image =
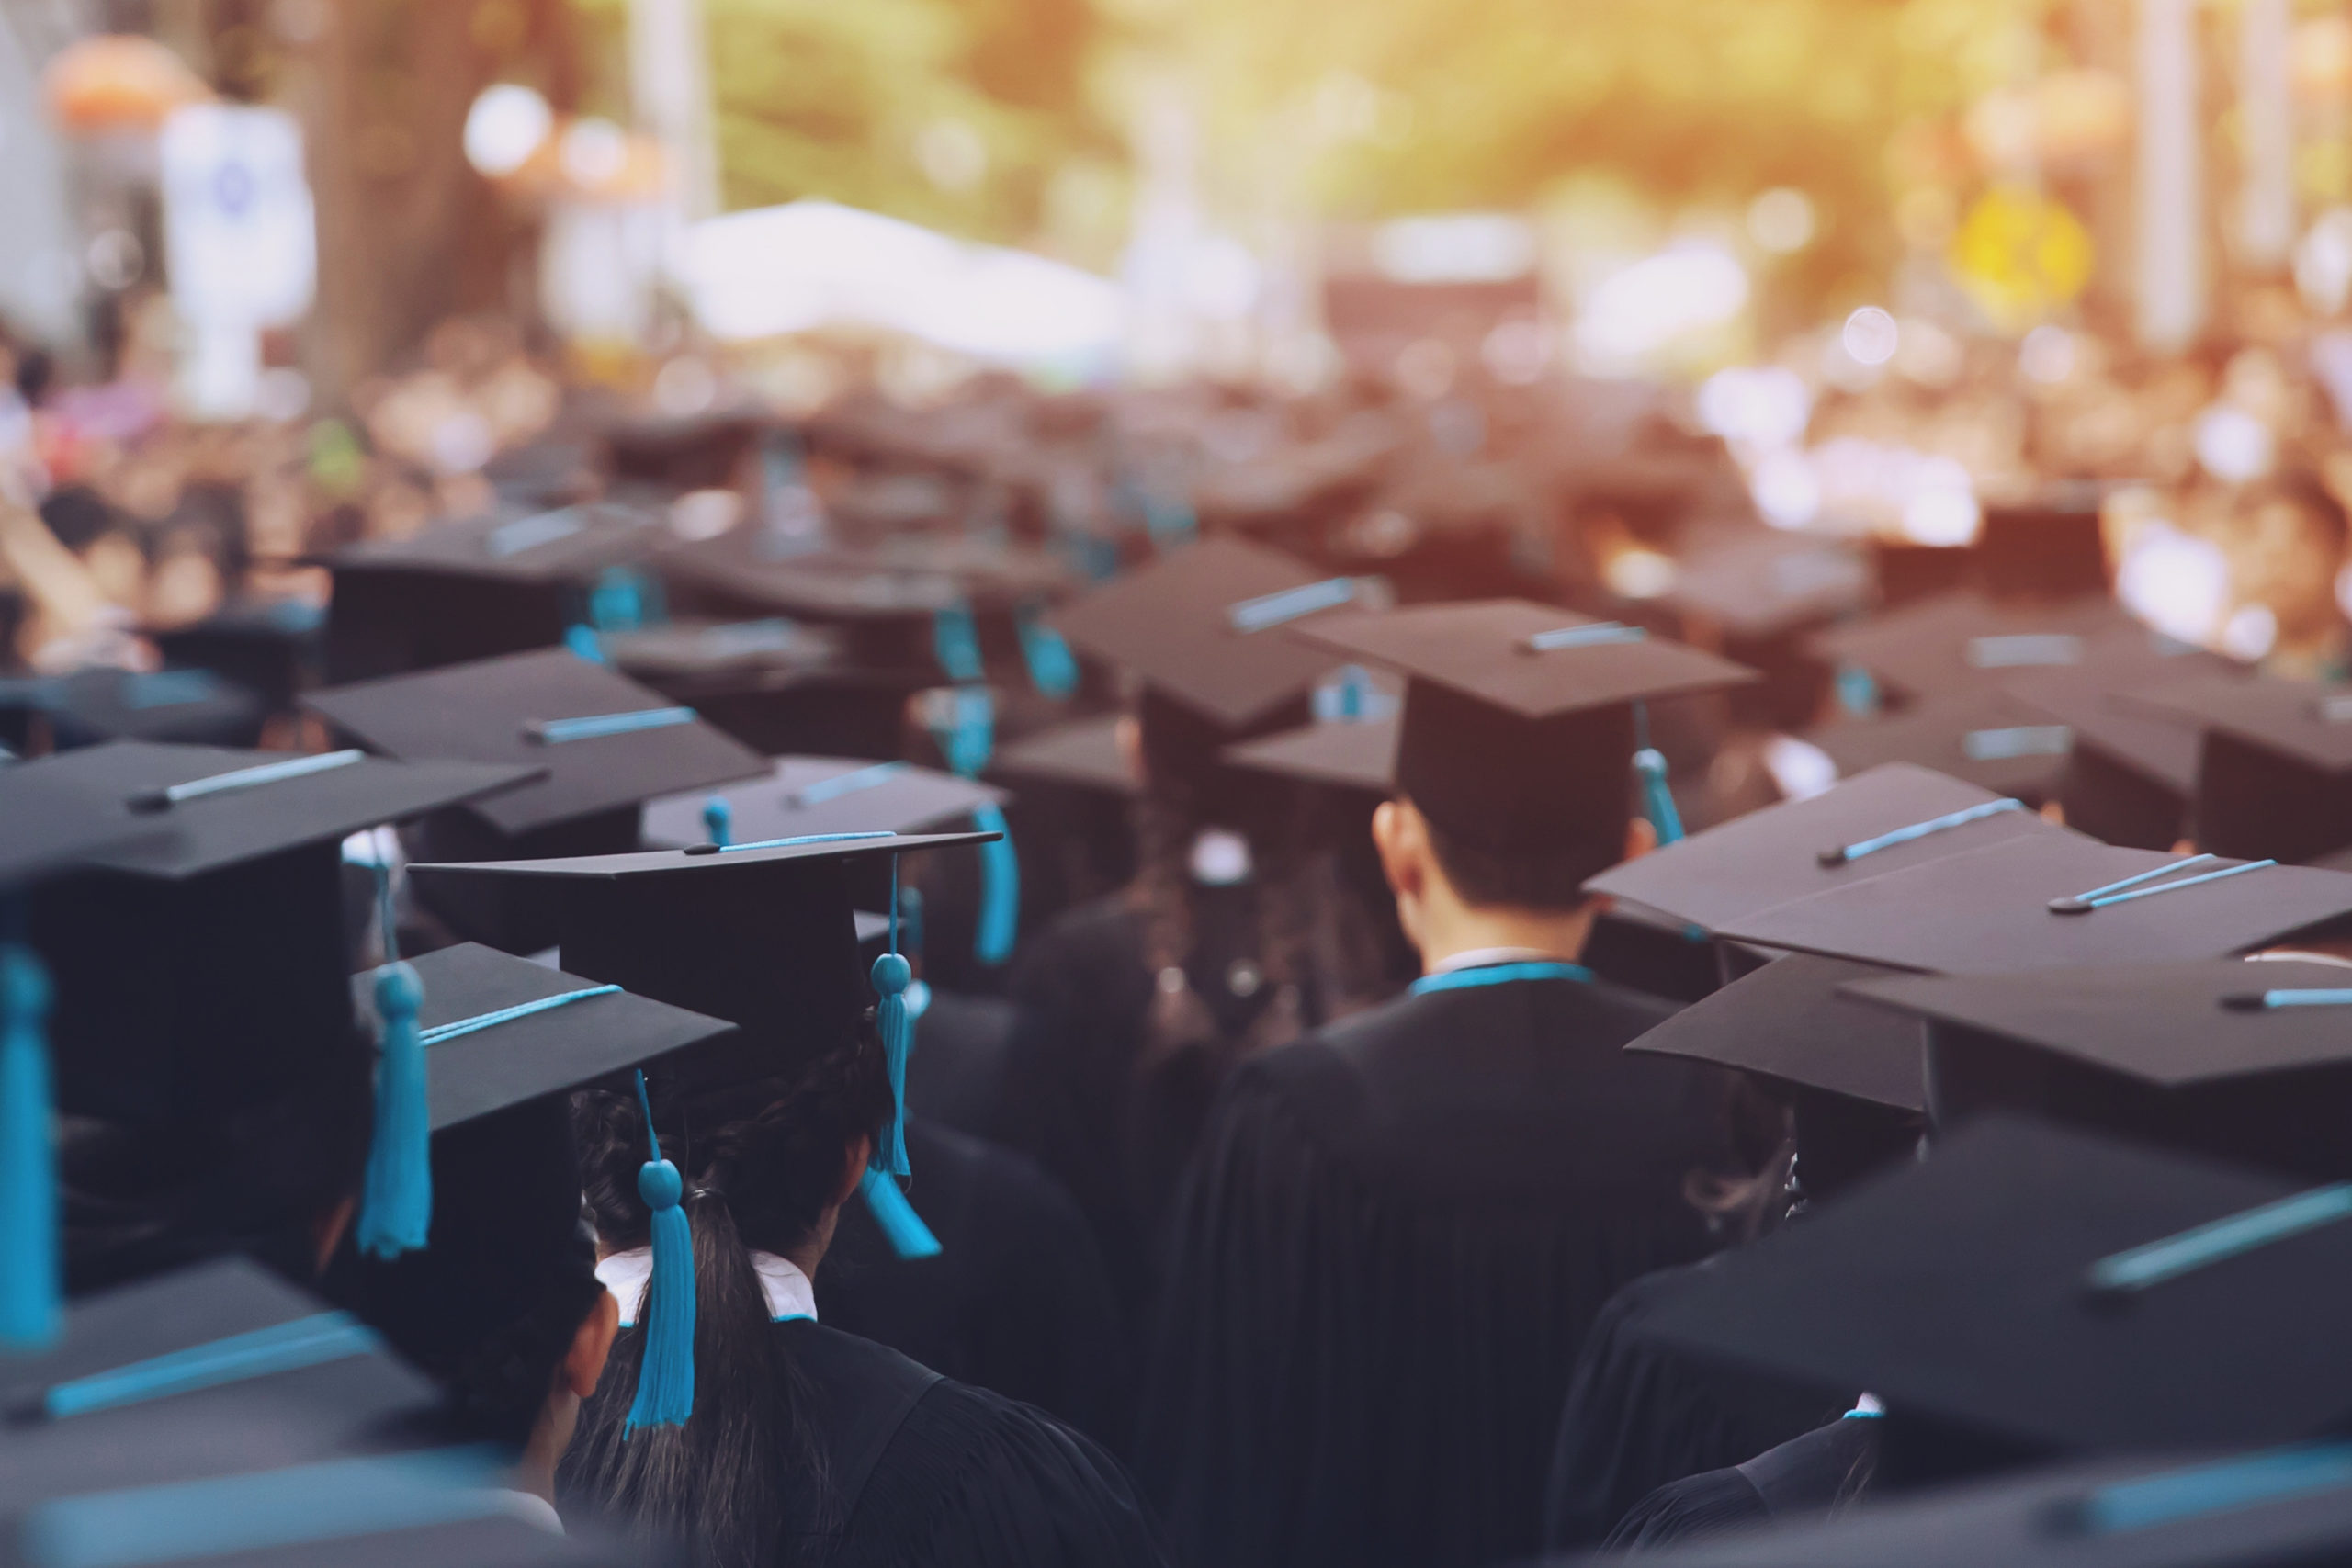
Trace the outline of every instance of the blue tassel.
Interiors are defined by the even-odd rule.
[[[385,1259],[426,1247],[429,1233],[432,1190],[425,1055],[415,1017],[424,996],[420,979],[410,965],[396,961],[383,966],[375,983],[374,998],[381,1021],[373,1134],[366,1171],[356,1241],[365,1254]]]
[[[1839,665],[1835,673],[1835,691],[1839,706],[1849,717],[1862,718],[1877,716],[1881,709],[1881,699],[1876,682],[1869,670],[1855,662],[1846,661]]]
[[[1065,700],[1075,691],[1080,676],[1077,661],[1065,638],[1055,629],[1044,624],[1034,606],[1023,608],[1016,623],[1024,660],[1033,686],[1040,694],[1055,701]]]
[[[1640,776],[1643,813],[1654,828],[1658,844],[1668,846],[1686,837],[1670,788],[1667,759],[1649,744],[1646,707],[1645,704],[1635,703],[1636,749],[1633,764]]]
[[[639,1193],[650,1210],[652,1269],[639,1319],[644,1333],[644,1347],[635,1399],[625,1423],[624,1438],[644,1427],[684,1425],[691,1417],[695,1393],[694,1344],[696,1314],[695,1286],[691,1226],[682,1206],[684,1182],[676,1167],[661,1156],[642,1070],[636,1074],[636,1089],[646,1118],[651,1157],[639,1168]]]
[[[897,1258],[910,1259],[939,1256],[943,1246],[922,1220],[891,1176],[869,1167],[861,1179],[861,1191],[872,1215]]]
[[[933,615],[934,651],[941,669],[955,682],[971,682],[983,679],[985,671],[975,620],[968,604],[959,603],[938,609]]]
[[[893,1101],[890,1122],[872,1161],[874,1168],[894,1177],[910,1174],[904,1140],[906,1072],[912,1044],[912,1022],[905,993],[912,978],[910,964],[905,957],[893,950],[876,958],[870,975],[878,998],[877,1022],[883,1043]]]
[[[567,629],[564,639],[566,648],[578,658],[590,662],[602,664],[607,662],[595,630],[585,624],[575,624]]]
[[[44,1027],[52,995],[45,969],[29,948],[0,945],[0,1349],[34,1352],[53,1344],[62,1327],[58,1220],[50,1066]]]
[[[986,802],[975,807],[971,815],[980,831],[1003,833],[1008,836],[978,846],[981,878],[980,901],[974,952],[978,962],[991,968],[1004,964],[1012,955],[1017,937],[1021,893],[1019,859],[1001,810],[994,802]]]
[[[940,746],[950,771],[963,777],[974,777],[987,765],[993,749],[993,700],[987,688],[964,688],[950,692],[951,717],[945,726],[933,726],[933,737]]]
[[[731,842],[732,810],[730,802],[724,795],[713,795],[704,804],[700,813],[709,843],[723,849]]]

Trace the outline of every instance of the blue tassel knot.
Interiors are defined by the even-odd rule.
[[[910,1174],[904,1140],[906,1072],[912,1043],[912,1021],[905,994],[912,977],[910,965],[905,957],[892,951],[877,957],[870,974],[878,998],[877,1021],[885,1051],[893,1103],[890,1122],[873,1162],[874,1168],[896,1177]]]
[[[731,842],[732,805],[724,795],[713,795],[703,805],[701,816],[709,843],[723,849]]]
[[[34,1352],[53,1343],[62,1326],[58,1222],[50,1066],[44,1029],[52,992],[42,964],[28,948],[0,945],[0,1349]]]
[[[684,1425],[692,1414],[695,1393],[694,1345],[696,1308],[691,1226],[682,1206],[684,1184],[676,1166],[661,1156],[642,1072],[637,1074],[637,1091],[646,1116],[651,1158],[639,1168],[639,1193],[651,1212],[650,1238],[653,1267],[639,1316],[645,1337],[636,1395],[623,1429],[625,1438],[644,1427]]]
[[[383,966],[375,984],[375,1002],[382,1025],[377,1077],[374,1128],[364,1183],[356,1242],[367,1255],[387,1259],[427,1246],[432,1203],[429,1116],[425,1055],[415,1018],[424,996],[421,981],[411,965],[397,962]]]
[[[1635,752],[1634,765],[1640,775],[1644,813],[1656,829],[1657,841],[1662,845],[1679,842],[1685,835],[1668,782],[1667,760],[1654,748],[1645,747]]]

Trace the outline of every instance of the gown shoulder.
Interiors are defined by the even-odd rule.
[[[1636,1551],[1706,1539],[1774,1520],[1821,1513],[1857,1500],[1867,1490],[1876,1456],[1880,1423],[1872,1418],[1850,1417],[1832,1421],[1734,1466],[1700,1472],[1667,1484],[1642,1499],[1606,1538],[1604,1551]]]

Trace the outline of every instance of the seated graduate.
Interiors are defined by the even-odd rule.
[[[1587,916],[1579,885],[1647,839],[1633,810],[1637,701],[1737,680],[1736,665],[1541,605],[1505,601],[1322,619],[1299,635],[1408,673],[1395,789],[1373,827],[1402,919],[1426,969],[1407,996],[1243,1065],[1221,1097],[1182,1190],[1148,1375],[1138,1462],[1190,1562],[1218,1564],[1486,1564],[1537,1544],[1545,1459],[1581,1338],[1604,1300],[1628,1278],[1707,1251],[1707,1220],[1684,1194],[1692,1173],[1729,1168],[1728,1079],[1695,1064],[1628,1057],[1622,1047],[1666,1016],[1667,1005],[1600,982],[1574,962]]]
[[[818,1324],[811,1283],[846,1203],[864,1183],[891,1181],[907,1168],[896,1123],[895,1086],[904,1077],[906,963],[892,953],[875,964],[878,1010],[861,977],[846,862],[971,839],[877,835],[528,863],[412,868],[421,880],[495,877],[552,887],[567,969],[737,1023],[737,1034],[673,1054],[632,1086],[583,1090],[574,1108],[602,1278],[622,1304],[612,1371],[582,1412],[578,1435],[560,1472],[564,1494],[616,1519],[685,1540],[716,1563],[1155,1563],[1165,1560],[1153,1526],[1115,1460],[1043,1413],[941,1377],[894,1351]]]

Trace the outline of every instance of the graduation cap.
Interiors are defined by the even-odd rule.
[[[935,673],[925,670],[866,668],[850,661],[840,629],[772,616],[750,621],[677,620],[631,632],[599,635],[596,643],[606,663],[679,703],[695,708],[707,722],[764,755],[802,750],[845,755],[888,754],[902,744],[908,698],[936,681]]]
[[[110,668],[91,668],[70,675],[0,681],[0,735],[22,748],[29,741],[33,719],[45,720],[53,749],[66,750],[118,739],[249,747],[257,743],[269,709],[260,695],[201,669],[181,669],[141,673]]]
[[[1227,747],[1221,756],[1231,766],[1271,773],[1300,782],[1385,796],[1393,789],[1402,721],[1394,716],[1354,720],[1335,719]]]
[[[530,1337],[574,1327],[598,1296],[594,1249],[580,1224],[581,1178],[572,1136],[568,1091],[734,1033],[734,1025],[469,943],[431,953],[406,965],[423,1003],[405,1017],[392,1017],[407,995],[380,972],[352,981],[356,1007],[385,1010],[388,1059],[395,1027],[409,1029],[429,1075],[430,1166],[429,1227],[419,1247],[389,1258],[369,1255],[367,1235],[339,1257],[329,1290],[418,1365],[452,1385],[474,1433],[519,1444],[545,1402],[545,1378],[492,1377],[500,1348],[537,1373],[549,1345],[531,1345]],[[549,1314],[569,1323],[535,1322]]]
[[[763,412],[741,410],[679,417],[642,417],[614,422],[602,434],[609,468],[617,478],[645,481],[681,491],[731,488],[742,481],[745,461],[771,421]]]
[[[1917,763],[2035,806],[2056,795],[2065,776],[2073,742],[2073,731],[2042,710],[1995,687],[1943,693],[1883,716],[1834,724],[1808,732],[1804,739],[1828,755],[1842,776],[1894,761]]]
[[[1634,772],[1643,775],[1645,809],[1666,840],[1680,838],[1660,755],[1648,747],[1642,705],[1647,700],[1718,690],[1753,679],[1753,671],[1693,649],[1649,637],[1641,628],[1584,617],[1524,600],[1498,600],[1336,616],[1300,626],[1292,634],[1315,647],[1400,671],[1408,678],[1396,768],[1396,786],[1451,835],[1497,852],[1555,851],[1600,824],[1623,819]]]
[[[2199,845],[2222,852],[2308,862],[2352,844],[2352,688],[2272,678],[2186,682],[2132,695],[2132,705],[2194,724],[2203,731],[2194,817]]]
[[[1735,694],[1735,707],[1748,706],[1782,728],[1794,728],[1811,722],[1830,671],[1804,647],[1807,634],[1864,610],[1871,602],[1871,574],[1868,558],[1843,541],[1746,528],[1732,537],[1700,541],[1686,552],[1664,601],[1687,616],[1714,629],[1724,655],[1764,673],[1758,686]]]
[[[301,598],[238,599],[199,621],[180,626],[148,631],[168,668],[209,671],[259,695],[272,712],[291,708],[296,694],[322,673],[325,615],[320,607]]]
[[[1814,634],[1807,646],[1818,658],[1863,669],[1883,688],[1912,700],[1992,685],[2047,671],[2068,670],[2098,674],[2118,684],[2180,678],[2228,668],[2226,661],[2152,630],[2109,598],[2085,596],[2052,604],[1996,604],[1962,591],[1922,600],[1862,622]]]
[[[414,858],[471,859],[605,852],[636,847],[639,803],[662,795],[757,775],[766,771],[766,761],[700,720],[697,715],[612,671],[556,649],[334,689],[311,695],[305,705],[371,750],[401,757],[460,758],[543,769],[542,781],[429,821]],[[512,951],[535,951],[552,942],[543,930],[489,901],[467,900],[433,906],[459,933]]]
[[[1882,1466],[1909,1470],[1928,1441],[1950,1460],[2283,1443],[2339,1428],[2345,1414],[2339,1330],[2352,1302],[2352,1255],[2339,1233],[2310,1213],[2272,1209],[2297,1190],[2273,1177],[2041,1123],[1990,1116],[1939,1142],[1928,1160],[1890,1173],[1750,1247],[1723,1254],[1631,1330],[1706,1359],[1810,1386],[1870,1389],[1888,1410]]]
[[[2169,849],[2186,836],[2198,787],[2199,736],[2195,725],[2133,705],[2101,677],[2064,671],[2045,672],[2009,683],[2009,694],[2069,731],[2071,743],[2056,796],[2068,825],[2107,842],[2145,849]]]
[[[2053,599],[2105,593],[2109,583],[2101,521],[2101,491],[2095,483],[2075,482],[2041,485],[2021,495],[1986,497],[1973,554],[1976,580],[1996,599]]]
[[[1812,952],[1928,973],[1960,974],[2046,969],[2124,961],[2153,963],[2217,957],[2251,949],[2352,916],[2352,874],[2271,863],[2188,857],[2104,845],[2073,833],[2039,833],[2012,838],[1778,905],[1729,921],[1718,934],[1761,946]]]
[[[1065,785],[1092,793],[1129,798],[1141,795],[1145,783],[1132,747],[1121,739],[1121,730],[1134,722],[1125,716],[1114,714],[1069,721],[1001,746],[993,754],[988,771],[992,774],[1018,781]]]
[[[1314,569],[1288,556],[1234,539],[1212,537],[1180,548],[1057,609],[1049,623],[1077,649],[1135,671],[1148,689],[1193,718],[1199,744],[1211,750],[1227,740],[1302,722],[1308,690],[1340,660],[1283,634],[1371,592],[1356,578],[1318,578]]]
[[[572,626],[635,623],[646,617],[652,583],[640,568],[680,543],[659,510],[596,503],[441,525],[403,539],[363,542],[324,558],[334,578],[325,636],[326,678],[340,684],[561,644]]]
[[[2032,1111],[2080,1124],[2318,1179],[2347,1175],[2343,1130],[2352,1115],[2352,967],[2320,962],[2219,959],[2165,964],[2128,964],[1999,976],[1901,976],[1856,984],[1851,995],[1926,1021],[1929,1094],[1939,1122],[1955,1122],[1988,1107]]]
[[[1927,1098],[1918,1028],[1910,1022],[1840,993],[1843,985],[1890,974],[1874,965],[1793,953],[1769,962],[1680,1010],[1625,1047],[1638,1054],[1680,1056],[1735,1069],[1763,1082],[1793,1107],[1801,1180],[1809,1198],[1825,1199],[1914,1148],[1924,1123]]]
[[[1761,910],[1815,892],[1843,886],[2012,837],[2059,832],[2006,796],[1923,767],[1896,761],[1859,773],[1815,796],[1783,803],[1716,825],[1678,843],[1610,869],[1585,884],[1587,891],[1636,903],[1713,932]]]
[[[1902,1496],[1871,1498],[1870,1506],[1789,1519],[1735,1533],[1643,1550],[1645,1561],[1668,1568],[1964,1568],[1996,1562],[2017,1568],[2256,1568],[2259,1565],[2332,1562],[2352,1558],[2352,1448],[2334,1441],[2220,1454],[2086,1461]]]

